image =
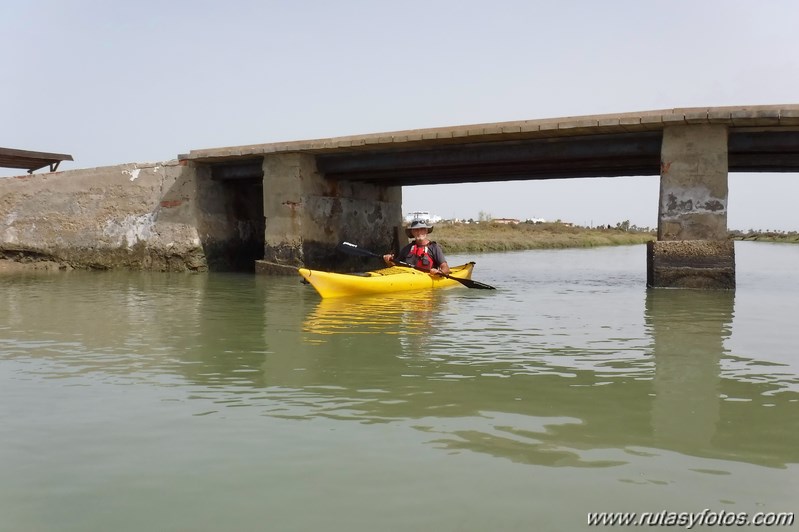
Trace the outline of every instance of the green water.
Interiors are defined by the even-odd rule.
[[[588,511],[680,511],[795,512],[799,498],[799,279],[799,245],[736,243],[738,288],[734,293],[645,289],[645,248],[641,246],[451,257],[451,262],[477,260],[474,278],[498,287],[497,291],[454,289],[432,293],[324,301],[297,279],[227,274],[71,273],[0,277],[0,531],[162,530],[397,531],[573,530],[585,528]]]

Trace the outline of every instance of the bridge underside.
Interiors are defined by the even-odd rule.
[[[317,155],[318,168],[330,179],[341,179],[391,185],[410,185],[570,178],[656,175],[660,173],[663,132],[646,132],[596,136],[583,136],[547,139],[470,144],[413,150]],[[799,172],[799,132],[730,131],[728,143],[729,172]]]
[[[661,169],[662,131],[599,135],[591,135],[545,139],[511,140],[410,149],[355,151],[343,153],[319,153],[315,155],[317,168],[327,179],[361,182],[387,186],[400,186],[595,177],[612,177],[658,175]],[[788,132],[730,130],[728,141],[728,171],[733,172],[799,172],[799,130]],[[212,163],[213,175],[217,180],[262,179],[261,157]]]

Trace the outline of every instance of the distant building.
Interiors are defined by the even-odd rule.
[[[405,215],[405,222],[409,223],[414,220],[423,220],[429,223],[435,223],[441,221],[443,217],[436,215],[431,215],[429,211],[415,211],[409,213]]]
[[[505,224],[519,224],[520,220],[516,219],[506,218],[495,218],[491,220],[492,223]]]

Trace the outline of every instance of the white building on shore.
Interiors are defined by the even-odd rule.
[[[404,219],[407,224],[414,220],[424,220],[430,223],[435,223],[441,221],[442,217],[435,215],[431,215],[429,211],[415,211],[406,214]]]

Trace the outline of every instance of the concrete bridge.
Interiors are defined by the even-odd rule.
[[[258,262],[258,271],[273,272],[302,265],[327,268],[337,261],[332,247],[343,238],[357,238],[367,246],[386,247],[385,235],[394,233],[401,220],[401,187],[410,185],[542,179],[661,175],[658,217],[657,240],[648,247],[648,286],[663,287],[733,288],[735,284],[734,246],[727,238],[728,172],[799,172],[799,104],[761,106],[693,108],[485,124],[198,150],[179,156],[179,160],[230,186],[248,184],[256,187],[262,200],[265,221],[264,259]]]

